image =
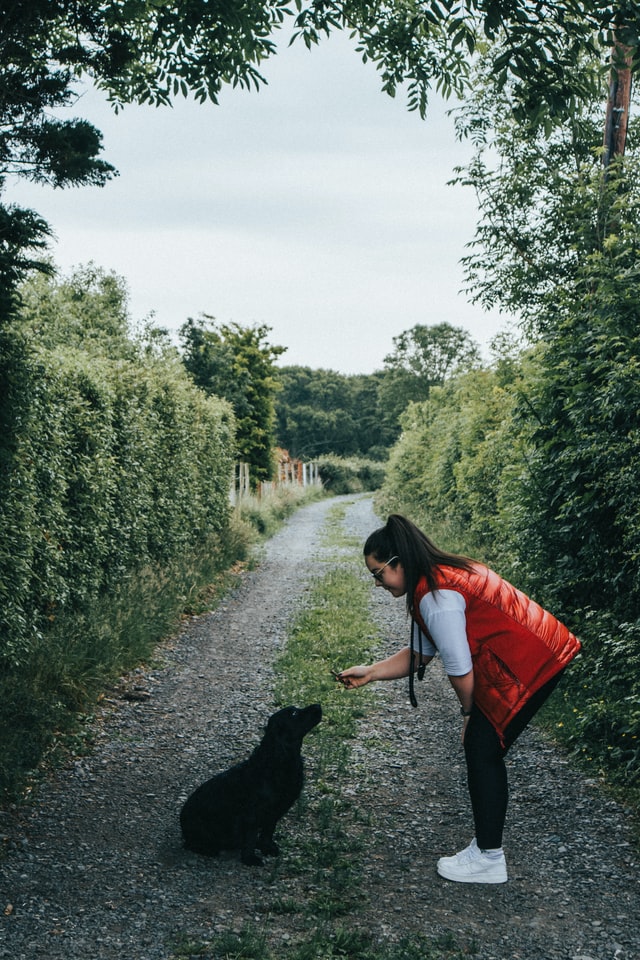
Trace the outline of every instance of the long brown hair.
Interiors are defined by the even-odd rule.
[[[417,584],[423,575],[426,579],[430,590],[437,590],[437,583],[433,568],[445,565],[469,571],[474,568],[474,561],[466,556],[450,553],[439,548],[418,527],[405,517],[399,514],[393,514],[388,517],[386,524],[369,535],[364,545],[363,552],[365,556],[373,555],[378,562],[385,563],[392,557],[397,558],[389,564],[394,569],[401,562],[405,574],[407,590],[406,597],[407,608],[410,614],[413,612],[413,600]]]

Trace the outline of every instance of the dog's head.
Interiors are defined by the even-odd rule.
[[[285,742],[297,743],[301,742],[302,738],[320,722],[322,717],[322,709],[320,704],[313,704],[304,708],[298,708],[294,706],[288,706],[274,713],[269,719],[266,730],[267,736],[276,738]]]

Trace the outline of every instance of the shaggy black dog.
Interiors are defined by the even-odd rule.
[[[263,854],[277,856],[279,849],[273,838],[277,823],[299,797],[303,784],[303,761],[301,747],[304,736],[320,722],[322,715],[320,703],[300,709],[292,706],[279,710],[270,717],[262,741],[246,760],[215,776],[196,789],[186,801],[180,813],[180,820],[185,847],[198,853],[215,856],[222,850],[240,849],[242,863],[257,866],[263,862],[256,852],[257,847]]]

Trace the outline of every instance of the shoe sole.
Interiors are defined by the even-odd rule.
[[[489,884],[500,884],[508,881],[508,875],[503,875],[492,877],[471,876],[449,875],[446,870],[441,869],[438,865],[437,870],[438,875],[445,879],[454,882],[470,883]]]

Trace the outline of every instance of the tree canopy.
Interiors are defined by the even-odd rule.
[[[299,366],[284,366],[278,371],[282,388],[276,401],[278,443],[296,457],[315,458],[330,452],[344,457],[355,455],[378,459],[386,457],[386,450],[396,438],[397,426],[388,427],[383,424],[378,397],[378,392],[382,377],[382,373],[347,375],[333,371]]]
[[[426,96],[433,83],[446,92],[463,87],[467,76],[468,57],[485,41],[492,43],[494,72],[500,81],[510,76],[529,85],[528,106],[541,99],[553,110],[576,93],[573,67],[581,53],[609,53],[615,31],[622,44],[637,46],[639,5],[633,1],[603,3],[596,0],[556,0],[552,2],[521,0],[428,0],[376,0],[372,3],[361,0],[309,0],[240,0],[231,4],[213,4],[206,0],[183,0],[169,4],[146,0],[73,0],[33,0],[28,4],[13,1],[0,7],[3,61],[14,84],[19,81],[11,65],[19,60],[24,70],[56,86],[88,73],[117,103],[141,102],[166,103],[181,93],[215,101],[224,83],[253,87],[261,84],[260,63],[275,52],[277,31],[286,23],[309,46],[336,30],[348,29],[357,38],[359,53],[376,64],[389,94],[402,82],[410,83],[415,106],[426,106]]]
[[[478,364],[481,358],[478,347],[468,332],[462,328],[444,322],[432,325],[417,324],[412,328],[393,338],[394,350],[384,359],[385,373],[380,385],[379,400],[385,423],[397,423],[400,415],[410,403],[427,399],[432,387],[441,385],[455,373]]]
[[[275,420],[275,398],[279,388],[275,361],[287,348],[271,345],[268,341],[270,328],[264,324],[248,328],[234,323],[217,325],[211,317],[203,316],[197,320],[189,319],[180,332],[183,349],[183,362],[193,381],[208,394],[220,397],[231,403],[236,419],[236,446],[239,457],[249,463],[252,483],[270,479],[272,474]]]

